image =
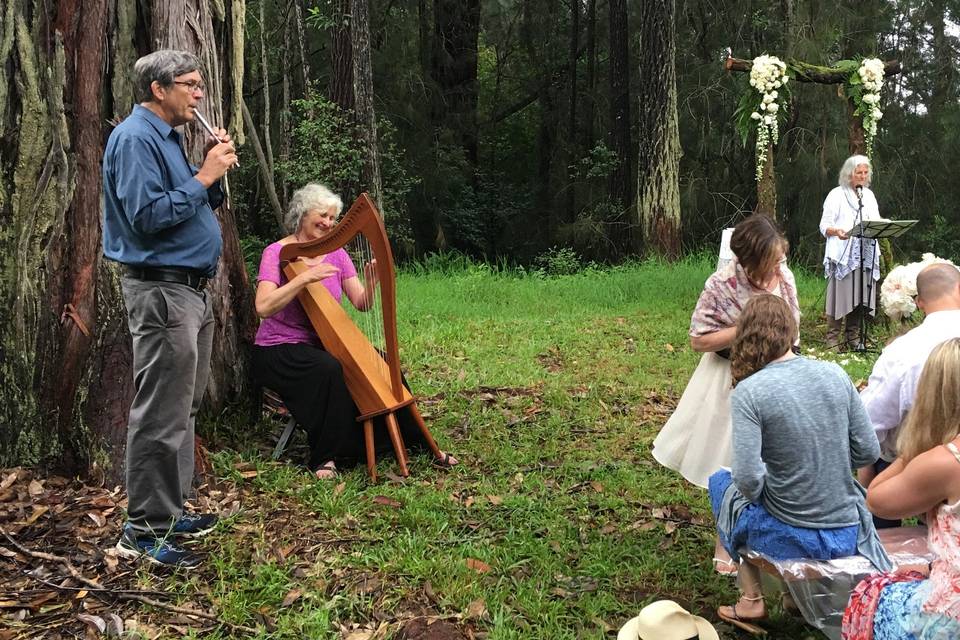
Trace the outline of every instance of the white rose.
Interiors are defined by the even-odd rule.
[[[772,117],[768,115],[764,116],[763,117],[763,123],[768,126],[772,125],[774,121]]]
[[[775,97],[774,95],[770,93],[766,93],[763,97],[763,103],[767,104],[773,102],[773,101]]]
[[[772,113],[776,113],[778,110],[778,104],[776,103],[771,103],[767,105],[767,110]]]
[[[750,116],[752,120],[759,120],[761,117],[760,113],[756,112],[752,112]]]

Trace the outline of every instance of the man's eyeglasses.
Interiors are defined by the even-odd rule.
[[[193,93],[197,91],[204,92],[206,88],[204,83],[201,81],[189,80],[191,81],[180,81],[174,80],[173,83],[174,84],[186,87],[189,92]]]

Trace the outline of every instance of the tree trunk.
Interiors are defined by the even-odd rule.
[[[757,183],[757,192],[758,200],[755,212],[765,215],[773,219],[777,218],[777,194],[774,167],[774,148],[771,143],[767,149],[767,158],[760,179]]]
[[[353,111],[355,107],[353,49],[351,25],[352,21],[351,8],[351,0],[334,0],[333,5],[334,14],[333,18],[334,26],[331,30],[331,70],[328,94],[330,100],[339,106],[345,111]]]
[[[629,213],[634,203],[633,161],[634,149],[631,138],[631,95],[629,83],[630,71],[630,62],[628,28],[628,16],[626,0],[610,0],[608,8],[609,16],[609,64],[610,120],[609,143],[611,150],[617,154],[617,164],[609,178],[609,191],[612,201],[621,208],[623,221],[631,219]]]
[[[586,27],[586,74],[584,92],[583,139],[581,150],[584,154],[594,147],[595,98],[596,92],[596,64],[597,60],[596,43],[596,0],[588,0],[587,4]]]
[[[638,220],[644,243],[649,250],[672,259],[678,258],[680,251],[681,215],[679,185],[679,163],[682,152],[679,139],[675,61],[676,50],[674,24],[675,0],[648,0],[640,4],[640,45],[643,52],[640,59],[640,86],[637,91],[651,104],[660,105],[654,109],[640,109],[638,119]]]
[[[577,114],[579,97],[578,88],[578,70],[580,27],[580,16],[581,0],[577,0],[571,3],[571,16],[568,58],[569,95],[568,118],[568,129],[564,146],[565,183],[566,195],[564,199],[563,218],[564,222],[571,222],[575,219],[576,195],[576,187],[574,182],[570,180],[570,175],[569,167],[575,163],[577,158],[578,124]]]
[[[216,325],[206,401],[206,408],[220,411],[232,400],[245,398],[249,390],[249,355],[245,344],[251,343],[257,322],[253,307],[252,288],[245,268],[234,216],[228,200],[217,211],[223,236],[223,250],[217,274],[208,289],[213,299],[213,312]],[[226,76],[214,30],[214,21],[221,23],[225,20],[223,5],[201,0],[167,0],[153,4],[151,26],[154,48],[177,48],[193,52],[201,59],[203,77],[207,86],[203,107],[211,123],[215,125],[223,122],[222,105],[223,88],[221,80]],[[202,130],[185,128],[185,146],[193,164],[199,164],[205,135]]]
[[[383,216],[382,180],[381,175],[374,96],[368,0],[351,0],[353,20],[352,25],[354,95],[356,102],[357,121],[364,149],[364,162],[361,175],[362,189],[368,192]]]
[[[470,167],[476,167],[478,158],[477,125],[478,85],[477,65],[480,18],[480,0],[434,0],[434,28],[432,66],[432,77],[440,91],[433,108],[434,121],[440,127],[448,127],[460,142]]]

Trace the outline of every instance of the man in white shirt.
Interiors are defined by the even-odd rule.
[[[858,472],[859,481],[866,487],[879,472],[897,458],[896,442],[899,428],[912,405],[920,375],[928,356],[937,345],[949,339],[960,336],[960,270],[949,264],[933,264],[921,271],[917,278],[917,307],[927,315],[922,324],[896,339],[885,348],[875,364],[866,387],[860,394],[881,445],[881,459],[871,467],[862,468]],[[898,526],[900,522],[886,521],[886,526]],[[880,521],[877,528],[882,528],[884,522]]]

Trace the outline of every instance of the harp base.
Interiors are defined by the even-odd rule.
[[[395,415],[395,411],[407,405],[434,458],[440,460],[443,456],[425,423],[416,404],[415,399],[411,398],[394,407],[382,411],[365,414],[357,419],[363,424],[368,473],[372,482],[377,482],[376,457],[374,442],[373,418],[379,415],[385,415],[387,428],[402,477],[409,477],[407,462],[406,448],[403,441]]]

